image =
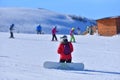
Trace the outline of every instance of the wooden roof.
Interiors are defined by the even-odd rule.
[[[110,17],[107,17],[95,20],[98,21],[99,20],[110,19],[120,18],[120,16],[114,16]]]

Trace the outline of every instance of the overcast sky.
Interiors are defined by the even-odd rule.
[[[70,14],[79,16],[83,16],[88,18],[97,19],[106,17],[115,16],[119,16],[120,14],[120,0],[0,0],[0,7],[18,7],[33,8],[43,8],[54,11],[59,13],[66,14]]]

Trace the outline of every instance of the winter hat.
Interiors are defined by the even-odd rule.
[[[75,30],[74,26],[71,30]]]
[[[65,35],[61,37],[59,38],[61,39],[67,39],[67,36]]]
[[[68,41],[67,36],[65,35],[61,37],[60,38],[62,43],[66,44]]]

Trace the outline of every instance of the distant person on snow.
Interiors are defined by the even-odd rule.
[[[54,38],[57,42],[56,32],[57,34],[57,27],[55,26],[52,30],[52,41],[54,41]]]
[[[89,34],[92,35],[93,35],[94,31],[93,33],[93,30],[91,25],[89,28]]]
[[[76,28],[72,28],[70,31],[70,42],[75,42],[75,38],[74,35],[75,31],[74,33],[75,29]]]
[[[41,34],[42,32],[42,28],[40,24],[39,24],[36,29],[37,33],[37,34]]]
[[[93,31],[92,26],[87,26],[86,31],[91,35],[93,35]]]
[[[68,42],[67,36],[65,34],[62,38],[61,36],[61,42],[59,46],[57,51],[60,56],[60,61],[58,62],[63,63],[67,62],[65,63],[71,63],[72,61],[72,54],[71,54],[73,51],[73,46],[71,42]]]
[[[11,24],[9,29],[10,31],[10,38],[14,38],[13,32],[14,28],[14,24]]]
[[[81,33],[79,26],[77,29],[77,34],[80,35]]]

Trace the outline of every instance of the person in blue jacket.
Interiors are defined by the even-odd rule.
[[[9,29],[10,31],[10,38],[14,38],[13,32],[14,28],[14,24],[11,24]]]
[[[36,29],[37,33],[37,34],[41,34],[42,32],[42,28],[40,24],[39,24]]]

